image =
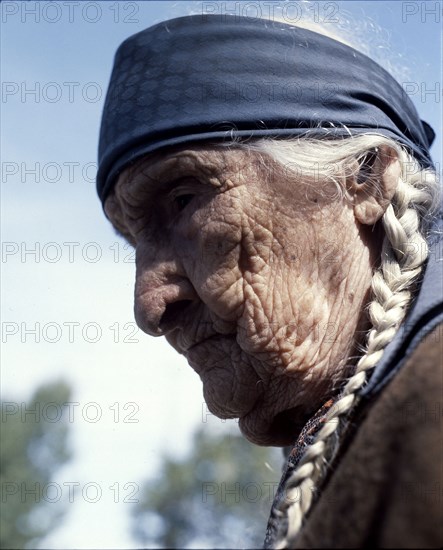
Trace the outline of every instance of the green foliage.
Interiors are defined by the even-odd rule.
[[[262,546],[268,516],[281,474],[282,450],[254,446],[239,435],[224,434],[210,435],[210,427],[206,426],[195,433],[191,455],[183,459],[177,459],[172,456],[164,456],[159,478],[146,483],[141,500],[134,510],[134,536],[146,547],[186,548],[256,548]]]
[[[67,409],[62,405],[70,400],[70,389],[63,381],[42,386],[36,391],[28,402],[19,403],[5,399],[1,403],[2,417],[1,421],[0,472],[0,483],[2,494],[0,528],[0,548],[18,549],[31,547],[50,530],[55,521],[60,519],[63,513],[62,505],[49,502],[53,497],[48,488],[54,472],[70,458],[67,446]]]

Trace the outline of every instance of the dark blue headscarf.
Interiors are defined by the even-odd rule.
[[[167,146],[199,141],[270,136],[275,137],[289,137],[307,134],[313,137],[338,137],[367,133],[376,133],[393,138],[405,146],[424,168],[433,165],[428,151],[434,136],[432,129],[420,119],[413,104],[401,86],[378,64],[352,48],[321,34],[279,22],[235,16],[195,15],[162,22],[125,40],[117,51],[103,113],[99,148],[98,193],[103,203],[123,168],[141,156]]]

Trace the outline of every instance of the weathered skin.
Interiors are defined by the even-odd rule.
[[[292,443],[304,422],[331,394],[348,373],[367,322],[364,311],[381,236],[370,226],[380,218],[393,193],[398,172],[390,150],[382,151],[372,170],[380,171],[380,191],[351,177],[345,183],[349,199],[336,198],[336,189],[330,181],[309,185],[290,177],[269,160],[265,165],[255,154],[242,150],[198,145],[151,156],[123,173],[105,206],[107,214],[114,225],[136,248],[135,317],[140,328],[150,335],[165,335],[169,343],[186,358],[202,379],[205,397],[210,411],[223,418],[239,417],[241,431],[253,442],[266,445],[284,445]]]

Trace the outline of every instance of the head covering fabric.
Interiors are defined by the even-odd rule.
[[[97,191],[103,203],[124,168],[140,157],[164,147],[206,140],[226,140],[263,137],[288,138],[292,136],[329,137],[335,138],[364,133],[377,133],[393,138],[406,146],[423,167],[433,166],[429,151],[434,135],[430,126],[422,122],[412,102],[398,82],[377,63],[350,47],[323,35],[283,23],[246,17],[211,15],[193,15],[162,22],[132,36],[123,42],[117,51],[103,112],[99,146],[99,167],[97,177]]]

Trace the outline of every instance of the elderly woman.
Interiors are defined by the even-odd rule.
[[[102,121],[98,189],[107,216],[117,230],[136,248],[135,314],[138,325],[151,336],[163,335],[201,377],[208,408],[221,418],[239,418],[240,429],[249,440],[260,445],[289,446],[288,461],[271,512],[265,543],[267,547],[407,547],[439,546],[443,543],[439,510],[442,455],[440,443],[441,376],[438,325],[442,322],[441,279],[436,178],[429,152],[434,132],[420,117],[399,84],[378,64],[350,47],[318,33],[277,22],[241,17],[212,15],[183,17],[160,23],[127,39],[117,52]]]

